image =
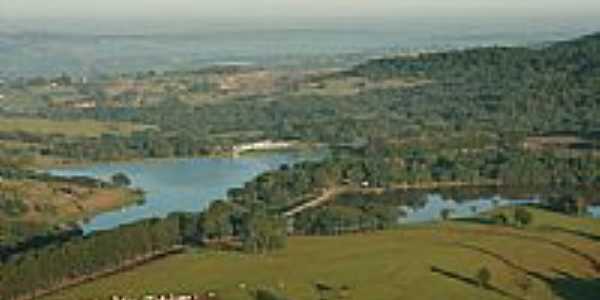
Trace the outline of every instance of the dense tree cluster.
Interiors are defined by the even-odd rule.
[[[11,299],[25,295],[34,296],[37,291],[57,286],[70,280],[76,280],[82,277],[96,274],[97,272],[119,267],[132,261],[169,250],[181,243],[179,218],[172,217],[160,220],[156,219],[147,220],[128,225],[110,231],[96,233],[90,236],[71,239],[63,243],[46,247],[15,256],[0,265],[0,298],[5,299]]]
[[[185,245],[201,245],[206,242],[223,240],[241,242],[240,248],[251,253],[264,253],[285,247],[287,235],[287,225],[284,220],[258,207],[249,210],[225,201],[214,201],[208,209],[200,213],[176,213],[162,219],[148,219],[107,231],[96,232],[84,237],[80,231],[74,231],[41,239],[31,240],[29,245],[22,244],[14,248],[0,249],[1,258],[0,263],[0,299],[13,299],[19,296],[32,296],[42,290],[52,288],[67,282],[121,267],[141,259],[145,259],[172,249],[176,246]]]
[[[87,160],[111,160],[135,157],[160,157],[201,155],[219,152],[234,144],[263,138],[276,139],[298,139],[309,142],[320,142],[332,144],[351,143],[375,136],[383,136],[390,139],[404,139],[408,137],[429,137],[438,132],[462,132],[465,136],[462,142],[472,145],[489,146],[478,132],[500,134],[503,142],[515,142],[508,136],[516,134],[522,138],[528,135],[567,133],[596,140],[600,129],[599,51],[600,35],[592,35],[577,40],[555,44],[539,49],[497,47],[424,54],[418,56],[376,59],[334,76],[343,79],[349,76],[360,76],[374,81],[389,80],[421,80],[425,83],[410,87],[403,86],[366,89],[357,94],[346,95],[290,94],[273,95],[271,100],[244,97],[212,105],[191,106],[173,96],[153,106],[135,107],[109,107],[99,106],[93,109],[56,108],[43,113],[43,117],[53,118],[96,119],[106,121],[128,121],[156,126],[127,136],[109,134],[94,138],[35,135],[21,132],[7,132],[0,134],[3,139],[23,141],[45,146],[33,150],[40,154]]]
[[[370,145],[358,151],[340,153],[336,152],[324,161],[299,164],[263,174],[247,184],[243,188],[231,190],[229,195],[232,200],[243,205],[256,202],[266,204],[270,209],[280,210],[293,206],[303,201],[307,195],[318,195],[322,189],[338,186],[362,186],[375,187],[432,186],[438,183],[457,182],[472,185],[494,185],[518,187],[538,187],[549,186],[565,188],[582,187],[600,187],[600,159],[593,156],[561,157],[549,152],[533,152],[520,150],[498,149],[483,150],[475,152],[465,152],[455,149],[440,150],[426,147],[383,145],[379,144],[376,150]]]
[[[242,222],[242,230],[240,233],[240,237],[243,244],[243,248],[248,252],[253,253],[261,253],[263,254],[274,250],[283,248],[285,246],[287,234],[287,224],[285,219],[276,216],[270,215],[264,211],[254,211],[244,215]]]
[[[400,212],[391,205],[387,203],[376,203],[359,207],[355,207],[335,204],[309,210],[303,212],[294,218],[294,231],[299,234],[316,235],[338,235],[343,233],[380,230],[392,227],[396,225]]]
[[[408,78],[425,79],[427,83],[410,87],[391,87],[365,90],[355,95],[277,95],[270,101],[252,98],[242,98],[213,105],[192,106],[177,100],[164,101],[155,106],[136,108],[99,107],[95,109],[79,110],[58,109],[46,114],[52,118],[90,118],[108,121],[129,121],[155,125],[161,130],[141,132],[131,137],[109,136],[70,141],[59,137],[51,138],[47,151],[60,156],[94,159],[110,159],[121,156],[160,157],[174,155],[192,155],[214,151],[220,147],[259,138],[288,139],[330,143],[350,143],[381,135],[391,139],[428,136],[437,132],[461,132],[469,135],[462,141],[471,144],[486,144],[476,132],[500,133],[504,142],[510,142],[509,135],[516,133],[522,137],[534,134],[568,133],[589,138],[597,138],[600,127],[600,110],[596,109],[600,103],[598,81],[600,36],[594,35],[573,41],[556,44],[539,49],[498,47],[425,54],[414,57],[387,58],[370,61],[338,76],[360,76],[374,80],[401,80]]]

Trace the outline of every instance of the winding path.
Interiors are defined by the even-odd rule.
[[[286,219],[294,216],[302,212],[307,209],[317,207],[333,199],[338,195],[344,192],[352,190],[348,188],[342,188],[336,187],[334,188],[326,189],[321,195],[314,199],[307,201],[284,212],[283,215]]]

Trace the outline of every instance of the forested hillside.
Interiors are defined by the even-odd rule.
[[[93,119],[112,122],[123,121],[156,126],[130,135],[112,133],[94,137],[43,136],[19,133],[4,133],[2,139],[23,140],[44,145],[35,150],[42,154],[81,159],[103,160],[124,157],[158,157],[200,155],[222,151],[235,143],[265,139],[298,139],[310,142],[337,143],[357,142],[375,136],[399,140],[416,136],[430,136],[441,131],[474,134],[483,131],[509,142],[522,141],[528,135],[568,134],[586,138],[596,138],[600,125],[600,95],[600,35],[592,35],[576,40],[551,45],[540,49],[496,47],[372,60],[345,72],[306,77],[301,83],[261,95],[245,96],[241,94],[226,101],[197,105],[186,102],[186,93],[171,92],[155,103],[136,107],[97,106],[93,108],[52,108],[41,117],[56,119]]]

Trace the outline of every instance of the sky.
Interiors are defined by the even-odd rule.
[[[600,0],[0,0],[0,18],[20,19],[25,18],[92,18],[99,19],[122,18],[164,18],[183,17],[215,19],[224,18],[284,18],[288,17],[307,18],[356,17],[386,17],[415,15],[424,16],[469,15],[533,16],[560,15],[573,16],[600,13]]]

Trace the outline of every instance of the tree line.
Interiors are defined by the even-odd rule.
[[[110,230],[97,232],[87,235],[77,232],[55,236],[51,241],[44,241],[45,246],[37,247],[14,253],[0,261],[0,299],[15,299],[19,297],[33,297],[38,293],[110,270],[117,270],[135,262],[168,252],[179,246],[186,245],[200,247],[211,241],[219,242],[224,241],[232,242],[237,249],[253,253],[262,254],[285,246],[287,234],[285,222],[280,218],[273,216],[258,208],[249,211],[240,209],[225,201],[215,201],[208,210],[200,213],[175,213],[163,219],[156,218],[139,221]]]

